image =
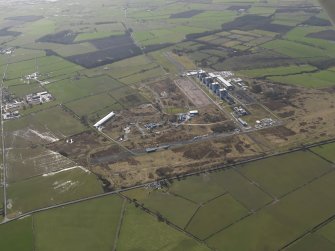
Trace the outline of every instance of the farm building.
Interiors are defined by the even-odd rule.
[[[110,113],[103,118],[93,125],[95,128],[99,128],[100,127],[110,119],[116,115],[114,114],[116,113],[112,112]]]

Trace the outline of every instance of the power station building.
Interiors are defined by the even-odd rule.
[[[99,128],[109,120],[116,115],[114,114],[116,113],[112,112],[110,113],[97,122],[93,125],[95,128]]]

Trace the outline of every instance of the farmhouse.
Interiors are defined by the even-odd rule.
[[[100,127],[104,124],[110,119],[116,115],[114,114],[116,113],[112,112],[110,113],[103,118],[93,125],[95,128],[99,128]]]

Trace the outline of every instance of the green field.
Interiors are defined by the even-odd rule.
[[[6,140],[8,147],[29,148],[35,147],[39,144],[46,144],[86,130],[88,129],[80,123],[80,118],[74,118],[72,114],[63,110],[60,106],[48,107],[37,105],[35,110],[34,108],[25,110],[31,113],[16,120],[6,121],[4,125],[6,132]],[[62,121],[62,123],[54,123],[54,121]],[[39,110],[36,108],[43,108],[43,107],[47,108]],[[17,149],[9,149],[14,151]]]
[[[121,105],[113,98],[109,95],[105,93],[103,93],[85,98],[67,103],[66,106],[76,113],[78,116],[82,116],[87,115],[90,117],[96,114],[98,114],[101,116],[109,111],[117,111],[122,109]]]
[[[128,204],[126,209],[125,216],[118,241],[117,250],[123,251],[136,250],[140,250],[153,251],[157,250],[176,251],[182,251],[186,250],[195,251],[205,251],[210,250],[189,237],[178,231],[177,231],[163,223],[158,222],[156,219],[131,205]]]
[[[216,179],[216,176],[212,175],[201,175],[199,176],[195,176],[186,178],[186,180],[179,181],[175,181],[169,188],[169,193],[174,193],[178,195],[193,201],[197,203],[204,203],[227,192],[220,179]],[[206,187],[206,189],[203,188]]]
[[[239,171],[244,175],[261,186],[267,191],[277,197],[280,197],[308,183],[314,179],[332,170],[331,166],[328,162],[321,159],[312,153],[301,151],[289,154],[258,161],[245,165],[239,167]]]
[[[60,137],[66,137],[83,131],[87,129],[80,123],[80,121],[75,118],[70,114],[65,111],[59,106],[53,108],[44,110],[34,114],[30,115],[29,119],[33,120],[37,124],[41,125],[45,131],[51,131],[54,135],[58,135]],[[62,123],[54,123],[54,121],[62,121]],[[38,129],[41,126],[37,126]]]
[[[141,190],[136,190],[123,193],[132,199],[135,199],[151,210],[160,214],[167,218],[171,222],[181,227],[185,227],[187,223],[198,207],[197,204],[189,201],[180,197],[175,196],[171,194],[159,191],[151,191],[140,189]]]
[[[237,221],[248,214],[248,210],[240,204],[231,196],[227,194],[220,197],[201,206],[192,219],[188,225],[186,229],[191,233],[201,239],[204,239]]]
[[[79,42],[89,40],[98,39],[112,36],[119,35],[123,35],[124,33],[123,31],[115,32],[107,32],[99,31],[101,32],[87,33],[82,33],[76,36],[75,41],[75,42]]]
[[[290,41],[284,40],[274,40],[263,45],[262,47],[279,53],[293,58],[317,58],[328,57],[330,53],[326,50],[321,49],[317,47],[314,47]]]
[[[121,213],[122,201],[117,195],[107,197],[70,206],[49,211],[34,215],[35,250],[40,251],[48,250],[52,251],[65,250],[88,250],[96,250],[107,251],[112,249],[116,234],[118,224]]]
[[[30,251],[34,250],[33,236],[32,229],[32,217],[29,217],[22,219],[9,223],[5,225],[0,225],[0,238],[1,246],[3,250],[11,250]]]
[[[238,72],[236,73],[242,75],[240,76],[245,76],[253,78],[257,78],[269,76],[274,76],[289,75],[298,74],[304,72],[309,72],[317,70],[318,69],[314,67],[309,65],[290,65],[292,66],[287,66],[272,68],[265,68],[261,69],[247,70]]]
[[[99,76],[101,77],[89,78],[83,77],[77,80],[71,79],[65,80],[47,85],[47,88],[56,99],[57,101],[62,103],[71,101],[101,93],[107,92],[107,91],[121,87],[122,85],[121,83],[107,76]]]
[[[217,179],[222,182],[224,186],[231,195],[239,202],[247,208],[252,211],[256,210],[271,202],[272,199],[267,193],[263,191],[255,184],[251,182],[234,170],[229,170],[225,171],[222,171],[212,175]]]
[[[255,250],[277,250],[290,242],[294,240],[308,229],[310,229],[329,217],[334,213],[335,207],[334,199],[335,199],[333,191],[335,182],[335,175],[332,173],[317,180],[295,192],[287,196],[275,204],[260,211],[215,235],[208,240],[208,244],[212,247],[222,250],[246,250],[250,251]]]
[[[9,182],[14,182],[26,179],[44,174],[50,172],[72,167],[76,165],[74,162],[57,153],[48,150],[42,147],[23,147],[21,148],[15,148],[7,151],[7,161],[9,168],[7,173]]]
[[[324,70],[326,71],[322,71],[315,73],[308,73],[296,75],[282,76],[270,77],[269,79],[275,82],[278,82],[286,84],[296,85],[311,88],[322,88],[334,86],[335,84],[334,77],[335,79],[335,72]]]
[[[9,215],[15,215],[33,210],[33,209],[45,207],[81,198],[95,195],[103,192],[101,183],[94,174],[85,172],[80,169],[72,169],[72,170],[60,172],[53,174],[49,174],[13,183],[8,186],[8,200],[10,200],[11,207],[9,211]]]
[[[328,144],[317,147],[311,148],[312,151],[320,155],[330,161],[335,162],[335,154],[334,156],[335,150],[335,143],[331,143],[333,144]]]
[[[69,62],[59,57],[53,56],[47,56],[45,57],[40,57],[33,59],[10,64],[7,71],[6,76],[7,79],[18,79],[23,77],[26,75],[31,74],[35,72],[42,74],[41,80],[48,78],[48,79],[58,75],[63,75],[69,73],[75,72],[84,69],[79,66]],[[42,76],[47,75],[48,76]]]
[[[320,250],[331,251],[335,249],[335,244],[322,236],[315,234],[311,234],[295,243],[291,246],[284,250],[293,251],[309,251]]]

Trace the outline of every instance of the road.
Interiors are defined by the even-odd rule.
[[[8,64],[7,64],[4,72],[2,77],[0,89],[0,95],[1,101],[0,110],[1,122],[0,120],[1,126],[1,137],[2,157],[2,167],[3,171],[2,175],[3,193],[3,215],[6,222],[7,212],[7,165],[6,161],[5,142],[4,126],[3,113],[3,104],[4,106],[3,94],[4,82],[6,77],[6,73],[8,68]]]

